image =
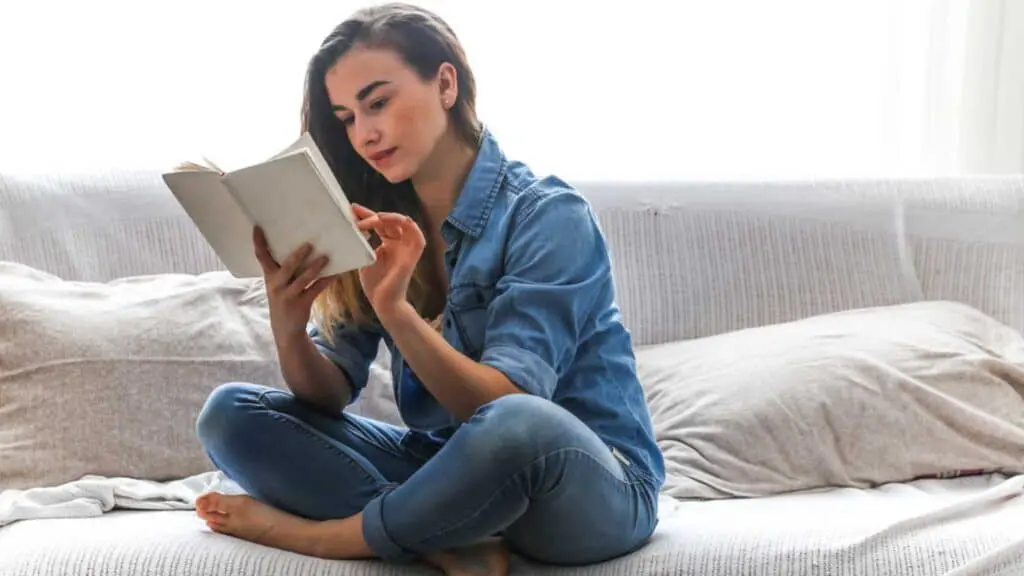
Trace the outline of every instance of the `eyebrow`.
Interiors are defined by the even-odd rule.
[[[377,80],[368,84],[358,91],[356,97],[359,102],[364,100],[377,88],[384,85],[390,84],[390,81],[382,80]],[[333,105],[331,110],[335,111],[346,110],[345,106],[337,105]]]

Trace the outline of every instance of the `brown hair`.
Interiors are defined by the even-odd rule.
[[[325,87],[325,73],[354,45],[394,50],[424,81],[433,77],[444,62],[455,67],[457,78],[457,100],[448,113],[455,133],[468,144],[477,145],[482,131],[475,110],[475,81],[460,43],[451,28],[438,16],[427,10],[406,3],[390,3],[361,9],[336,27],[323,41],[307,67],[302,113],[302,131],[308,131],[321,150],[349,199],[376,211],[398,212],[410,216],[426,231],[424,210],[410,182],[390,183],[372,168],[352,147],[343,124],[335,115]],[[322,329],[340,321],[364,325],[376,323],[375,315],[363,291],[356,271],[341,276],[318,296],[314,309],[314,319]],[[443,299],[429,293],[431,266],[427,259],[422,259],[411,280],[408,298],[422,317],[433,318],[443,310]]]

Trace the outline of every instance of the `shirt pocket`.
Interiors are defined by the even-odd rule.
[[[488,319],[488,310],[493,294],[493,288],[476,285],[460,285],[450,289],[447,303],[448,313],[459,349],[465,354],[478,361],[482,353]]]

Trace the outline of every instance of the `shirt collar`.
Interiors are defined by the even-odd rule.
[[[475,238],[482,234],[492,209],[507,167],[507,160],[496,139],[485,126],[481,135],[481,142],[476,158],[464,185],[445,221],[459,231]],[[449,243],[455,239],[442,230],[442,234]]]

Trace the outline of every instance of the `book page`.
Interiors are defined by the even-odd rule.
[[[301,137],[277,155],[275,159],[294,154],[305,153],[309,155],[320,176],[324,185],[338,204],[343,210],[344,215],[355,225],[356,219],[348,199],[315,142],[309,132],[304,132]]]
[[[314,255],[326,254],[330,261],[321,276],[338,274],[362,267],[374,262],[374,253],[368,242],[335,199],[306,152],[283,155],[261,164],[228,173],[224,179],[232,194],[257,225],[264,229],[272,255],[280,263],[306,241],[314,245]]]
[[[220,174],[207,170],[181,171],[163,174],[163,180],[214,251],[231,274],[240,278],[262,277],[262,270],[255,256],[252,237],[254,224],[222,183]]]
[[[280,158],[296,152],[300,152],[305,149],[315,145],[315,142],[309,132],[304,132],[297,140],[274,156],[269,160]]]

